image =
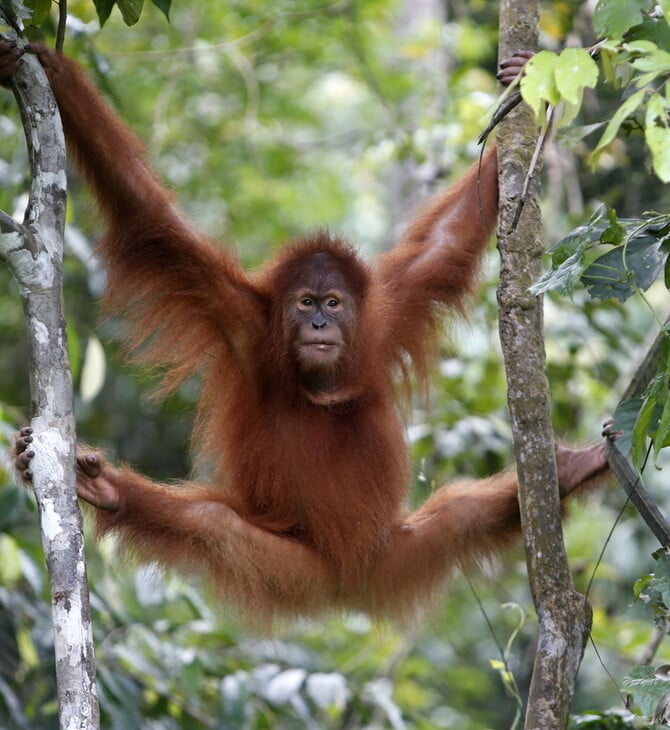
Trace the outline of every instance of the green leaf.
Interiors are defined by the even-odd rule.
[[[590,157],[591,164],[593,164],[602,150],[613,141],[622,123],[631,115],[635,112],[640,105],[644,102],[645,96],[648,92],[643,88],[636,92],[626,99],[612,117]]]
[[[153,4],[163,13],[168,21],[170,20],[169,16],[171,5],[172,0],[152,0]]]
[[[647,574],[642,576],[636,580],[633,586],[633,595],[635,600],[639,600],[640,596],[644,594],[650,582],[653,578],[653,574]]]
[[[650,72],[658,75],[667,72],[670,67],[670,53],[659,48],[655,43],[645,40],[640,40],[624,44],[624,49],[634,54],[640,54],[631,61],[631,65],[637,70],[644,72]]]
[[[645,16],[640,24],[632,28],[626,35],[626,40],[646,40],[651,41],[660,48],[670,48],[670,27],[665,17],[659,17],[655,14]]]
[[[618,77],[616,73],[616,67],[620,57],[618,46],[616,49],[602,48],[600,55],[600,61],[605,80],[616,88],[620,85]]]
[[[641,23],[645,12],[649,11],[650,3],[646,0],[603,0],[599,0],[593,15],[593,25],[598,36],[622,38],[629,29]]]
[[[554,72],[557,89],[563,99],[570,104],[580,105],[585,87],[592,88],[596,85],[599,73],[597,64],[586,50],[579,48],[567,48],[559,55]]]
[[[654,171],[663,182],[670,182],[670,129],[667,125],[668,104],[660,95],[654,94],[650,99],[648,104],[645,122],[645,139],[652,153]]]
[[[618,405],[613,416],[613,426],[614,430],[621,433],[621,437],[614,442],[619,452],[626,456],[630,454],[632,447],[632,438],[635,425],[644,402],[644,398],[637,398],[624,401]]]
[[[0,534],[0,583],[5,586],[13,587],[21,577],[22,573],[19,548],[15,540],[10,536],[6,534]]]
[[[536,120],[543,120],[545,111],[545,107],[547,103],[554,106],[559,103],[561,97],[556,85],[555,70],[559,57],[554,53],[547,51],[541,51],[528,61],[525,67],[525,74],[521,81],[520,88],[524,99],[531,107],[535,115]]]
[[[653,236],[637,238],[626,245],[619,246],[597,258],[582,274],[581,280],[592,298],[601,300],[611,298],[624,302],[639,289],[646,291],[661,273],[666,256],[659,251],[660,246]]]
[[[660,451],[670,443],[670,399],[667,385],[667,373],[665,387],[663,394],[664,400],[657,405],[662,406],[661,415],[655,432],[653,438],[653,449],[655,461],[658,457]]]
[[[608,214],[609,220],[609,224],[602,233],[599,240],[604,244],[618,245],[623,242],[626,234],[626,230],[624,226],[619,223],[615,210],[611,209]]]
[[[117,4],[122,14],[123,19],[127,26],[131,26],[137,23],[141,15],[144,3],[144,0],[117,0]]]
[[[109,17],[115,3],[115,0],[94,0],[94,3],[99,20],[101,26],[103,26]]]
[[[569,293],[573,288],[580,275],[583,270],[583,256],[582,252],[578,252],[563,261],[557,266],[546,271],[530,288],[530,292],[536,296],[551,291],[557,291],[565,293]]]
[[[663,444],[663,437],[661,433],[661,427],[665,410],[668,406],[668,350],[667,345],[664,349],[664,364],[659,375],[655,377],[647,391],[645,400],[639,413],[633,432],[632,458],[634,463],[639,469],[643,468],[647,455],[647,438],[651,438],[654,444],[654,453],[657,454]],[[658,439],[660,446],[655,445]]]
[[[531,294],[538,295],[551,290],[569,293],[584,270],[586,253],[588,249],[600,243],[601,237],[608,224],[603,218],[602,211],[598,210],[592,216],[588,223],[577,228],[549,249],[551,257],[551,269],[544,273],[537,282],[530,287]]]

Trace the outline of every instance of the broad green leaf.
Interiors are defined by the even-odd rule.
[[[646,0],[599,0],[593,15],[593,24],[597,35],[601,36],[621,38],[630,28],[642,22],[644,12],[648,12],[651,3]]]
[[[536,296],[551,291],[557,291],[565,293],[570,293],[583,270],[583,252],[578,252],[563,261],[556,267],[550,269],[543,274],[529,289],[532,294]]]
[[[586,50],[579,48],[568,48],[563,51],[558,58],[554,72],[557,89],[564,100],[571,104],[580,105],[585,87],[593,88],[596,84],[598,79],[598,68],[596,63]]]
[[[634,83],[636,88],[641,88],[645,87],[654,82],[658,78],[659,74],[656,70],[640,74],[634,77]]]
[[[623,46],[627,51],[644,55],[652,54],[659,49],[656,44],[647,40],[636,40],[624,44]]]
[[[665,17],[653,14],[645,16],[640,24],[632,28],[626,35],[626,39],[630,41],[635,40],[647,40],[652,42],[660,48],[670,48],[670,26]]]
[[[667,72],[670,68],[670,53],[660,49],[653,43],[644,41],[635,43],[625,44],[624,48],[632,48],[637,45],[644,54],[644,55],[634,59],[631,64],[637,71],[653,73],[659,75]]]
[[[637,667],[630,671],[629,675],[623,678],[621,686],[632,696],[635,708],[648,717],[653,717],[657,706],[670,688],[667,681],[656,678],[654,667],[646,666]]]
[[[632,447],[632,439],[635,426],[640,411],[644,403],[644,398],[635,398],[624,401],[618,405],[613,416],[613,429],[623,434],[614,442],[617,450],[625,456],[630,454]]]
[[[638,289],[647,290],[660,274],[663,269],[666,255],[660,251],[660,245],[656,236],[643,234],[623,245],[618,246],[599,257],[582,274],[582,282],[587,288],[592,298],[599,299],[615,298],[623,302],[635,293]]]
[[[607,221],[603,218],[602,211],[598,210],[592,216],[588,223],[577,228],[550,248],[548,252],[551,256],[551,267],[530,289],[531,293],[538,295],[551,290],[569,293],[584,270],[586,252],[591,248],[601,242],[601,238],[608,225]]]
[[[94,0],[94,3],[100,24],[102,27],[109,17],[115,3],[115,0]]]
[[[663,182],[670,182],[670,129],[667,124],[668,108],[661,95],[655,94],[650,99],[648,104],[645,122],[645,139],[652,153],[654,171]]]
[[[547,51],[541,51],[528,61],[525,67],[525,74],[521,81],[520,87],[524,100],[531,106],[537,120],[543,120],[546,103],[554,106],[560,102],[561,97],[556,85],[555,71],[558,60],[558,56],[554,53]]]
[[[141,15],[144,3],[144,0],[117,0],[117,4],[122,14],[123,19],[127,26],[131,26],[137,23]]]

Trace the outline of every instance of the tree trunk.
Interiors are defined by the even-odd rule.
[[[29,202],[22,225],[4,213],[0,213],[0,254],[19,283],[28,333],[34,457],[31,463],[34,489],[39,507],[41,536],[50,580],[60,723],[62,729],[96,729],[99,725],[99,717],[88,590],[83,545],[82,522],[75,490],[75,430],[71,376],[69,366],[62,292],[62,259],[66,196],[65,149],[60,117],[46,76],[35,56],[26,55],[13,80],[13,89],[20,108],[30,158],[31,182]]]
[[[498,295],[501,338],[508,386],[508,405],[511,418],[519,483],[519,499],[530,585],[539,621],[539,638],[527,710],[525,727],[532,730],[565,728],[576,677],[591,623],[591,610],[584,597],[574,590],[564,546],[544,352],[542,300],[529,293],[529,287],[540,275],[543,249],[537,179],[531,185],[516,227],[513,223],[537,136],[529,107],[521,105],[500,124],[498,136],[500,188],[499,244],[501,257],[501,280]],[[500,14],[500,59],[520,49],[537,50],[539,8],[537,0],[502,0]]]

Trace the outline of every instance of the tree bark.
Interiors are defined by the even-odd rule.
[[[65,150],[63,133],[57,106],[44,71],[34,56],[26,55],[13,80],[12,86],[20,108],[30,158],[31,180],[28,205],[23,223],[19,223],[5,213],[0,213],[0,257],[5,260],[19,285],[26,318],[30,361],[31,410],[35,457],[31,463],[34,489],[39,509],[41,538],[50,580],[60,724],[63,729],[93,729],[99,727],[99,716],[90,612],[81,518],[75,490],[75,446],[76,442],[71,374],[69,366],[62,291],[62,260],[66,197]]]
[[[537,136],[530,109],[522,104],[499,125],[498,137],[500,189],[499,244],[501,259],[501,279],[498,294],[501,339],[508,386],[508,405],[511,418],[519,483],[519,500],[530,586],[539,622],[539,637],[524,727],[532,730],[565,728],[576,677],[591,624],[591,610],[585,598],[574,590],[563,541],[560,505],[545,367],[542,300],[530,294],[529,287],[541,275],[543,246],[537,178],[531,185],[516,227],[513,223]],[[502,0],[500,12],[500,60],[516,51],[537,49],[539,8],[537,0]]]

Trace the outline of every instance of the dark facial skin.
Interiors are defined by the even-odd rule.
[[[299,285],[291,294],[287,304],[286,314],[293,351],[298,369],[310,390],[324,392],[338,386],[338,377],[348,347],[353,337],[356,313],[356,304],[348,288],[345,276],[336,269],[316,265],[312,267],[300,278]]]

